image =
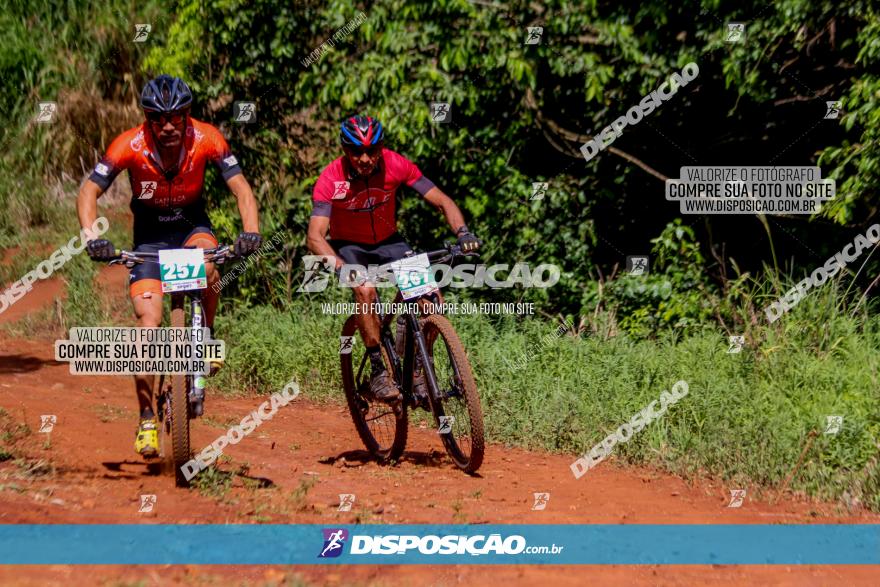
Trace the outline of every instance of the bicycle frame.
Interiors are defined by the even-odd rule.
[[[172,311],[176,308],[184,308],[186,300],[189,296],[191,324],[186,327],[195,328],[201,328],[204,315],[204,310],[201,298],[201,290],[185,291],[170,294]],[[191,417],[199,417],[203,414],[204,386],[198,387],[198,374],[186,373],[189,392],[188,397],[191,410]],[[165,416],[171,416],[163,411],[168,409],[168,400],[164,397],[163,382],[166,375],[161,374],[156,388],[154,392],[157,404],[157,412]],[[160,398],[165,404],[159,405]],[[193,345],[202,344],[193,341]]]
[[[415,367],[415,358],[417,352],[423,366],[431,365],[426,342],[418,322],[418,315],[408,310],[401,312],[405,318],[404,350],[402,358],[398,356],[395,345],[395,337],[391,331],[391,324],[394,314],[379,314],[380,324],[380,339],[391,361],[396,380],[400,382],[405,401],[413,408],[418,405],[412,390]],[[439,386],[433,368],[423,368],[426,384],[432,398],[439,398]],[[434,294],[428,294],[407,301],[414,304],[418,304],[429,301],[427,297]],[[393,301],[394,305],[403,302],[402,294],[398,291]]]
[[[418,323],[418,316],[408,310],[402,311],[406,322],[404,356],[399,358],[395,346],[395,337],[391,331],[392,314],[383,314],[379,304],[380,339],[391,361],[396,380],[400,382],[404,398],[411,406],[417,405],[412,391],[413,377],[415,369],[415,356],[417,352],[424,366],[430,363],[425,340]],[[457,246],[447,244],[446,248],[426,253],[432,263],[451,261],[454,257],[467,255]],[[424,371],[429,392],[432,398],[438,398],[439,388],[434,371],[426,368]],[[426,301],[431,293],[406,301],[416,304]],[[404,301],[399,289],[392,303],[398,304]],[[379,301],[377,292],[375,301]]]
[[[202,302],[202,290],[192,290],[172,295],[171,303],[173,309],[176,303],[183,307],[188,296],[190,299],[190,322],[189,327],[195,329],[199,329],[203,327],[204,314],[204,308]],[[189,373],[187,377],[189,381],[189,402],[192,409],[192,416],[198,417],[202,415],[203,407],[205,382],[201,376],[197,374]],[[193,347],[203,343],[193,341]]]
[[[406,309],[403,313],[406,323],[403,357],[398,356],[395,345],[395,337],[391,332],[391,324],[394,314],[380,314],[380,339],[391,361],[395,374],[395,379],[401,382],[401,387],[406,400],[411,404],[415,404],[412,390],[413,378],[415,367],[415,352],[419,353],[423,365],[427,365],[429,360],[424,338],[418,324],[418,316]],[[432,393],[436,392],[436,382],[432,370],[426,369],[427,383]],[[394,303],[402,303],[402,297],[399,291],[394,299]]]
[[[204,321],[204,308],[202,303],[203,289],[174,292],[170,294],[171,300],[171,309],[184,308],[188,297],[190,304],[190,328],[202,328]],[[197,417],[202,415],[205,383],[199,374],[188,373],[186,377],[189,384],[189,402],[192,409],[190,417]],[[118,258],[110,263],[123,264],[130,268],[137,263],[144,263],[148,258],[151,262],[158,257],[158,253],[148,252],[135,252],[121,251]],[[221,264],[231,257],[229,245],[219,246],[214,249],[205,250],[206,260]],[[158,396],[162,391],[162,377],[160,375],[159,388],[156,392],[158,402]],[[201,344],[195,341],[194,345]]]

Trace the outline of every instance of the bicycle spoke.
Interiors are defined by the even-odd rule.
[[[366,422],[374,421],[387,415],[393,415],[393,411],[388,410],[370,418],[365,418]]]
[[[458,375],[458,368],[444,339],[439,337],[433,341],[432,347],[433,363],[435,374],[440,392],[440,398],[444,415],[452,417],[452,432],[450,442],[454,442],[456,446],[465,458],[469,458],[471,451],[471,432],[470,421],[466,401],[461,391],[461,381]]]
[[[374,399],[370,389],[370,376],[372,371],[367,353],[360,347],[350,355],[351,365],[355,368],[350,395],[350,401],[357,413],[354,417],[362,423],[363,431],[370,437],[365,440],[366,445],[371,451],[381,453],[389,451],[395,443],[399,434],[397,415],[391,407]]]

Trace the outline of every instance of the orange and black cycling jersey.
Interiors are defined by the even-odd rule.
[[[216,165],[225,181],[241,172],[239,164],[219,130],[209,124],[189,118],[179,161],[173,168],[178,172],[166,174],[147,123],[125,131],[114,140],[89,177],[105,191],[121,171],[128,170],[132,192],[131,207],[134,217],[134,243],[150,242],[165,233],[189,232],[194,226],[210,226],[204,207],[203,191],[205,167],[209,161]]]

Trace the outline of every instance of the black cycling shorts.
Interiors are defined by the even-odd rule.
[[[373,265],[381,265],[402,259],[413,250],[399,234],[396,233],[386,239],[375,244],[369,244],[338,240],[332,240],[328,241],[331,246],[340,258],[347,264],[357,264],[366,267]]]
[[[137,244],[133,252],[157,252],[164,249],[186,248],[197,237],[209,237],[213,242],[213,247],[217,246],[218,242],[210,226],[197,226],[188,232],[171,232],[156,235],[157,240],[147,243]],[[147,259],[144,263],[135,265],[130,271],[130,294],[132,298],[147,292],[161,295],[161,275],[158,260]]]

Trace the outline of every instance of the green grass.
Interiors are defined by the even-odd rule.
[[[0,462],[16,459],[23,455],[22,443],[32,435],[32,431],[26,422],[18,422],[4,409],[0,407]]]
[[[789,487],[825,498],[837,498],[856,489],[871,507],[880,509],[877,466],[868,466],[880,435],[880,353],[880,319],[863,310],[852,318],[832,299],[842,294],[832,286],[816,292],[772,326],[750,326],[742,353],[728,354],[727,333],[708,326],[684,338],[668,332],[653,340],[564,335],[541,346],[557,325],[540,318],[522,320],[475,316],[451,317],[470,355],[483,404],[487,432],[490,441],[575,455],[583,454],[679,380],[687,381],[690,393],[626,443],[617,444],[613,455],[627,462],[654,465],[681,475],[708,474],[736,483],[779,487],[794,467],[811,431],[820,433]],[[269,394],[294,377],[308,399],[343,402],[337,350],[337,338],[344,316],[322,316],[319,303],[298,302],[283,311],[268,307],[242,308],[223,317],[219,335],[227,341],[229,357],[220,388],[244,386]],[[844,425],[839,435],[822,435],[827,415],[844,415]],[[518,356],[540,349],[520,370],[511,368]]]
[[[282,312],[266,306],[251,308],[241,308],[231,312],[221,312],[216,321],[216,336],[226,341],[227,365],[212,382],[225,392],[258,390],[262,393],[278,392],[291,378],[308,385],[313,399],[327,399],[336,395],[332,390],[339,389],[338,336],[342,322],[313,313],[298,312],[295,308],[288,312]]]
[[[219,499],[225,498],[232,487],[235,473],[222,470],[218,465],[212,465],[203,470],[191,481],[191,485],[203,496]]]
[[[151,43],[161,43],[169,29],[173,14],[166,0],[147,0],[137,6],[104,6],[79,0],[36,0],[32,2],[12,0],[0,14],[0,109],[5,119],[0,132],[0,206],[5,212],[0,218],[0,248],[24,245],[32,230],[55,229],[77,218],[67,214],[64,204],[70,204],[70,192],[75,193],[83,176],[94,163],[95,153],[105,149],[115,133],[132,125],[139,113],[132,107],[131,96],[143,82],[140,64]],[[57,102],[56,120],[49,124],[33,124],[38,99]],[[131,43],[134,22],[152,23],[154,27],[150,43]]]
[[[117,325],[119,314],[131,315],[130,303],[123,292],[103,292],[95,282],[100,265],[90,260],[84,250],[73,257],[52,274],[51,279],[61,278],[67,297],[56,299],[53,305],[25,315],[21,320],[1,324],[0,328],[11,336],[45,336],[62,337],[71,326],[102,326]],[[19,248],[0,269],[0,283],[10,283],[19,279],[80,233],[80,229],[72,201],[56,204],[59,219],[55,225],[30,230],[20,235],[16,241]],[[126,237],[122,223],[114,222],[107,234],[115,243],[125,243],[131,237]],[[102,205],[98,212],[102,214],[106,211]]]
[[[795,465],[811,431],[819,434],[789,487],[826,499],[852,495],[875,509],[880,509],[880,471],[875,459],[880,431],[880,320],[867,306],[846,295],[850,277],[843,276],[814,291],[772,326],[762,319],[762,307],[786,288],[773,279],[759,285],[733,281],[728,298],[729,331],[710,325],[690,329],[688,336],[667,328],[649,339],[633,338],[602,326],[614,317],[596,317],[594,333],[554,335],[558,325],[542,318],[455,316],[451,317],[469,353],[483,403],[486,429],[490,441],[580,456],[681,379],[688,382],[690,393],[664,415],[614,450],[615,458],[631,463],[650,464],[681,475],[709,474],[733,483],[780,487]],[[210,382],[211,391],[231,395],[255,392],[267,395],[279,390],[291,379],[298,382],[305,396],[318,402],[344,402],[339,372],[338,334],[346,317],[321,314],[321,303],[345,298],[342,292],[327,292],[310,300],[301,298],[284,308],[225,304],[218,317],[216,334],[227,344],[227,366]],[[69,292],[59,320],[49,308],[42,317],[69,326],[113,323],[106,304],[95,304],[94,265],[81,255],[62,268]],[[827,415],[842,415],[845,422],[839,435],[821,435]],[[729,333],[745,335],[747,344],[739,354],[727,354]],[[531,356],[520,369],[514,366],[526,355]]]
[[[309,476],[304,476],[300,481],[299,485],[288,494],[286,501],[287,506],[295,512],[300,512],[305,511],[308,507],[308,492],[319,482],[316,478]]]

